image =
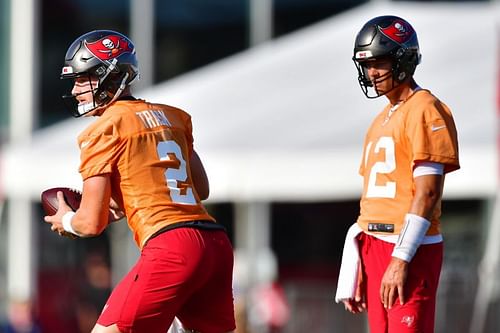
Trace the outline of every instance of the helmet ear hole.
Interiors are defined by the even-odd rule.
[[[399,58],[403,56],[405,52],[405,49],[404,48],[400,48],[396,51],[395,56],[397,58]]]
[[[101,77],[101,76],[105,75],[106,71],[106,67],[104,66],[98,66],[95,70],[95,75],[96,73],[97,77]]]
[[[103,102],[105,102],[108,98],[108,96],[105,91],[101,91],[97,97],[98,101],[102,103]]]

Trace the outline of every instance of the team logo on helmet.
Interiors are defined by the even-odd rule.
[[[412,27],[406,22],[402,20],[395,20],[390,26],[385,28],[381,28],[381,32],[389,38],[398,43],[402,44],[408,41],[414,35],[414,31]]]
[[[117,57],[125,53],[132,53],[134,49],[133,45],[124,38],[117,35],[109,35],[91,43],[85,42],[85,45],[90,52],[96,57],[101,60],[106,61]]]

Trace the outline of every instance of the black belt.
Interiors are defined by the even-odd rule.
[[[368,231],[375,232],[394,233],[394,224],[378,223],[368,223]]]
[[[219,224],[214,222],[203,220],[194,220],[192,221],[186,221],[173,223],[166,226],[162,228],[157,231],[150,237],[149,237],[148,241],[153,238],[163,233],[174,229],[181,228],[194,228],[204,230],[222,231],[226,232],[226,228]]]

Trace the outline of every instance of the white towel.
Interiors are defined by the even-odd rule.
[[[343,251],[341,266],[338,281],[335,299],[336,303],[339,303],[343,300],[354,299],[357,286],[358,271],[360,263],[360,260],[358,244],[356,237],[362,230],[355,222],[349,229],[346,235]]]

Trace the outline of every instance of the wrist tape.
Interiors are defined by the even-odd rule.
[[[407,262],[410,262],[414,255],[416,251],[422,242],[424,238],[427,231],[431,224],[431,222],[424,218],[420,216],[413,214],[409,213],[405,215],[405,223],[401,231],[396,244],[393,251],[392,256],[403,260]]]
[[[67,232],[71,233],[75,235],[80,236],[80,234],[76,232],[73,228],[71,223],[73,218],[75,214],[75,212],[71,211],[69,211],[65,213],[62,218],[62,223],[63,229]]]

